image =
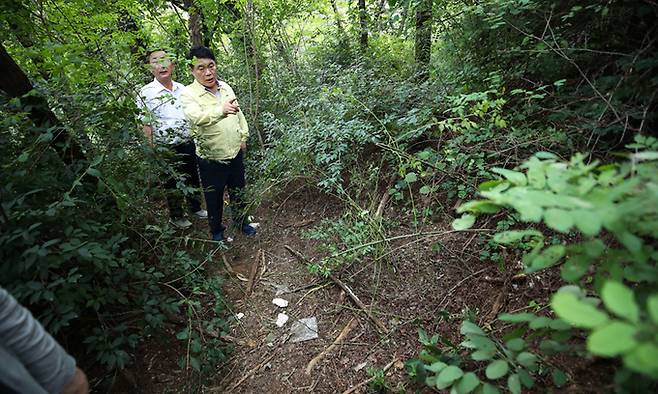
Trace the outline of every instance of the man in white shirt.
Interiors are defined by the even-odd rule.
[[[149,142],[154,145],[161,145],[169,147],[174,158],[172,168],[185,177],[185,185],[198,190],[190,194],[186,194],[186,198],[190,211],[200,218],[207,218],[207,211],[201,209],[199,189],[200,185],[197,167],[196,148],[191,135],[189,125],[178,100],[184,86],[172,80],[174,65],[169,56],[164,50],[154,50],[147,55],[146,60],[155,79],[140,89],[137,105],[142,111],[143,130]],[[171,174],[163,185],[167,191],[167,200],[172,224],[179,228],[188,228],[192,223],[185,218],[182,199],[177,189],[177,174]]]

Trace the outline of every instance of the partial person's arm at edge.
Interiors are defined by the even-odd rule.
[[[153,139],[153,127],[150,125],[147,124],[143,125],[143,131],[145,136],[150,144],[153,145],[154,140]]]
[[[71,388],[71,383],[78,383],[84,377],[84,385],[76,384],[73,391],[64,391],[68,393],[88,393],[88,382],[81,370],[77,369],[74,358],[67,354],[51,335],[47,333],[41,325],[26,308],[22,307],[6,290],[0,287],[0,345],[16,356],[30,373],[33,378],[49,393],[55,394],[63,392],[63,390]]]
[[[202,127],[209,126],[218,122],[224,118],[224,113],[219,105],[212,106],[209,110],[203,111],[200,103],[194,98],[190,92],[184,91],[179,98],[185,115],[192,124],[198,127]]]

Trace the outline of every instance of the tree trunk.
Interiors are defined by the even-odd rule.
[[[203,37],[203,33],[204,31],[203,27],[202,14],[200,8],[195,4],[194,0],[184,0],[183,5],[184,9],[188,12],[189,18],[188,25],[189,23],[190,39],[192,47],[201,46],[206,43]]]
[[[61,123],[50,109],[46,100],[43,96],[37,94],[25,95],[33,90],[33,87],[27,76],[15,62],[5,49],[0,43],[0,91],[12,98],[20,98],[21,102],[25,108],[29,108],[30,117],[35,125],[45,130],[53,129],[52,132],[53,136],[51,145],[66,164],[70,164],[74,162],[85,158],[83,151],[75,139],[71,137],[68,131]]]
[[[415,46],[415,54],[416,72],[421,80],[426,80],[428,76],[431,52],[432,32],[432,0],[421,0],[416,9],[416,23]]]
[[[360,34],[360,46],[362,54],[366,54],[365,53],[368,47],[368,34],[367,17],[367,13],[366,4],[365,0],[359,0],[358,4],[359,12]]]

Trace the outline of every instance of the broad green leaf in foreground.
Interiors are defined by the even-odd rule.
[[[569,292],[560,291],[553,296],[551,304],[553,309],[559,317],[568,323],[580,328],[594,328],[602,325],[608,321],[608,316],[593,306],[580,300],[577,296]]]

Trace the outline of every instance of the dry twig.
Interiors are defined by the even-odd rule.
[[[343,329],[333,342],[323,351],[311,360],[307,365],[305,371],[306,375],[310,375],[314,367],[328,354],[345,339],[345,338],[351,331],[357,323],[353,317]]]
[[[330,274],[329,278],[348,294],[348,295],[352,300],[370,319],[374,324],[378,332],[382,334],[388,333],[388,330],[384,324],[376,317],[370,311],[349,287],[343,282],[332,274]],[[308,261],[302,254],[296,251],[289,246],[284,244],[284,248],[290,252],[293,256],[297,258],[299,262],[306,264]]]

